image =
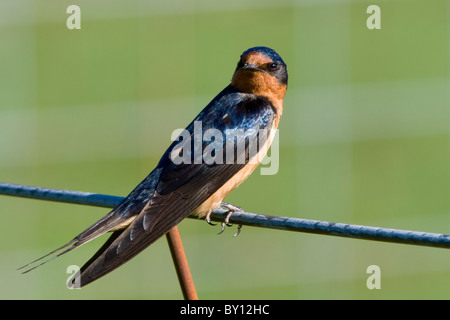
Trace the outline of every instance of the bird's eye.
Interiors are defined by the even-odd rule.
[[[279,66],[278,63],[273,62],[271,63],[270,63],[268,67],[269,67],[270,70],[276,70],[278,67]]]

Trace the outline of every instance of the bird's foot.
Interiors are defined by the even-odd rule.
[[[234,212],[240,212],[244,211],[240,207],[229,204],[230,203],[221,202],[221,204],[220,206],[227,209],[229,211],[228,212],[225,218],[224,222],[221,223],[222,229],[218,234],[222,234],[224,231],[226,226],[230,227],[233,225],[229,223],[229,220],[231,216]],[[237,229],[237,231],[234,237],[238,236],[241,231],[242,227],[242,225],[239,225]]]
[[[206,216],[205,221],[206,219],[206,221],[209,225],[213,226],[217,225],[216,223],[212,223],[210,220],[210,215],[211,217],[212,210],[210,210]]]

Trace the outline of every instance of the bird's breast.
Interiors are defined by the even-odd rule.
[[[209,212],[216,209],[220,207],[220,205],[224,198],[236,188],[250,176],[260,163],[267,153],[274,138],[276,131],[276,126],[278,125],[278,121],[274,121],[273,127],[269,130],[267,139],[263,146],[260,147],[258,151],[254,156],[249,159],[248,163],[214,193],[205,201],[201,205],[195,209],[193,213],[198,216],[202,217],[206,216]],[[222,165],[228,165],[227,163]]]

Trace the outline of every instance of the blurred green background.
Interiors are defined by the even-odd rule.
[[[288,64],[289,86],[280,127],[280,166],[278,174],[264,177],[257,172],[226,199],[250,212],[450,234],[449,186],[450,182],[450,1],[376,1],[381,9],[381,30],[368,30],[366,9],[373,1],[237,1],[136,1],[103,0],[99,1],[16,1],[0,0],[0,181],[125,196],[151,171],[170,142],[171,132],[184,127],[229,82],[241,52],[259,44],[274,48]],[[205,223],[187,219],[179,227],[200,299],[450,299],[450,252],[445,250],[245,227],[239,237],[233,238],[235,227],[218,236],[219,227],[212,228]],[[105,236],[24,276],[14,269],[72,239],[79,232],[109,211],[105,209],[0,196],[0,299],[182,299],[165,238],[160,240],[126,265],[81,290],[68,290],[65,285],[68,265],[82,265],[104,241]],[[81,7],[81,30],[68,30],[66,8],[73,3]],[[381,268],[381,290],[368,290],[366,268],[373,263]]]

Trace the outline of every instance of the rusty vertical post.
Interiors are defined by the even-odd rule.
[[[188,264],[184,250],[179,232],[176,226],[166,234],[166,236],[171,253],[174,264],[177,274],[181,289],[185,300],[198,300],[198,298]]]

